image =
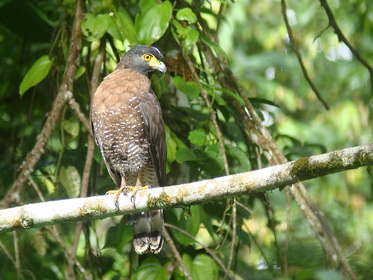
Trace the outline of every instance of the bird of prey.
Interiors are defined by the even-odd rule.
[[[156,48],[151,46],[137,45],[129,50],[118,64],[114,72],[105,77],[93,95],[91,107],[91,120],[92,130],[96,143],[100,150],[108,172],[120,191],[127,192],[136,187],[147,187],[165,186],[166,153],[165,132],[161,108],[158,100],[151,87],[150,79],[152,74],[157,71],[165,73],[167,69],[163,61],[164,59],[160,51]],[[129,215],[127,221],[132,226],[134,250],[139,254],[150,253],[159,253],[163,245],[163,238],[162,234],[164,225],[163,210],[153,210]]]

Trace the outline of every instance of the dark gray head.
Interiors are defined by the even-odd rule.
[[[164,58],[160,51],[156,48],[151,46],[141,45],[137,45],[129,50],[123,57],[121,61],[118,64],[117,69],[130,69],[138,72],[149,77],[156,71],[164,73],[168,70],[167,69],[164,63]]]

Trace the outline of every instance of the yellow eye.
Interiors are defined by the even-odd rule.
[[[143,56],[143,60],[146,61],[150,61],[150,60],[152,57],[152,55],[148,54],[144,54]]]

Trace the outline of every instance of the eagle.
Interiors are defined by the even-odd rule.
[[[151,87],[150,79],[153,73],[158,72],[165,73],[167,69],[164,62],[164,57],[156,47],[141,45],[137,45],[126,52],[114,71],[106,76],[93,95],[91,106],[91,120],[92,132],[96,143],[101,153],[108,172],[118,188],[118,192],[127,192],[139,187],[149,187],[164,186],[166,174],[166,147],[164,123],[160,104]],[[162,234],[164,226],[163,210],[153,210],[151,211],[128,215],[127,221],[132,228],[134,248],[137,254],[152,253],[159,253],[163,245],[163,238]]]

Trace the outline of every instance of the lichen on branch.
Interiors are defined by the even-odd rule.
[[[100,196],[53,201],[33,204],[12,208],[0,210],[0,231],[10,231],[23,228],[39,227],[64,222],[69,222],[93,219],[103,219],[107,217],[145,211],[152,209],[167,208],[203,203],[235,196],[256,194],[293,184],[297,182],[364,166],[373,165],[373,144],[360,146],[304,158],[291,162],[248,172],[185,184],[166,187],[161,187],[138,191],[133,198],[122,194],[119,198],[117,207],[112,195]]]

